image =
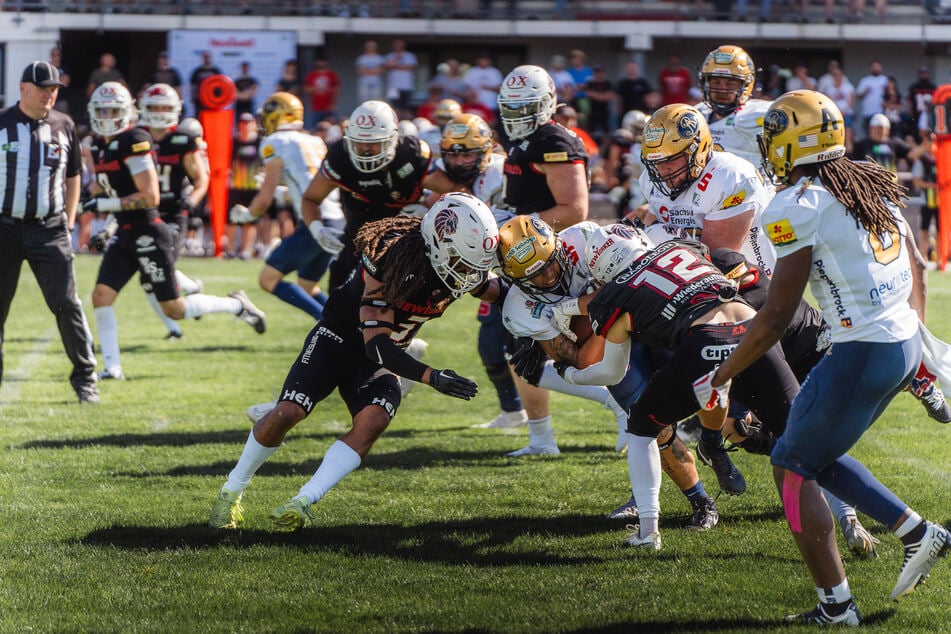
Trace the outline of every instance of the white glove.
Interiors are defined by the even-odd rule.
[[[572,341],[577,341],[577,337],[570,327],[572,317],[581,314],[577,298],[570,298],[552,306],[553,313],[551,317],[551,323],[556,329],[567,337]]]
[[[401,215],[420,218],[426,215],[429,210],[427,206],[421,203],[411,203],[406,205],[401,209],[400,214]]]
[[[251,213],[247,206],[240,204],[235,204],[229,211],[229,222],[232,224],[249,224],[254,222],[257,220]]]
[[[712,410],[718,407],[722,408],[726,408],[729,402],[729,392],[731,384],[730,380],[720,386],[712,386],[712,380],[717,368],[715,368],[692,383],[693,389],[696,397],[701,409],[708,411]]]
[[[343,250],[344,245],[340,238],[344,235],[343,229],[338,229],[324,225],[321,221],[315,220],[309,224],[309,229],[312,235],[324,251],[333,255],[339,254]]]

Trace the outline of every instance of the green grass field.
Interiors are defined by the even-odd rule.
[[[629,496],[625,459],[614,452],[615,424],[608,410],[556,395],[551,399],[561,457],[506,458],[503,453],[525,445],[526,428],[505,432],[469,428],[494,417],[499,407],[476,354],[476,303],[468,298],[423,329],[432,366],[450,367],[479,381],[483,392],[468,404],[419,385],[404,401],[397,418],[362,465],[316,506],[321,526],[290,535],[273,531],[266,516],[311,477],[327,447],[349,426],[348,414],[334,395],[293,431],[245,492],[246,525],[238,531],[216,531],[205,526],[210,506],[249,434],[246,406],[273,398],[311,325],[309,317],[255,288],[259,262],[184,260],[181,269],[204,280],[208,292],[220,294],[242,287],[268,314],[268,332],[262,336],[226,314],[184,323],[185,339],[169,343],[136,283],[127,287],[116,303],[127,382],[104,382],[99,405],[79,406],[67,381],[69,369],[54,323],[26,266],[6,328],[5,373],[0,394],[3,440],[0,462],[0,632],[555,632],[764,631],[779,627],[781,616],[814,606],[815,591],[786,528],[766,457],[734,454],[750,485],[746,496],[719,499],[721,524],[703,535],[681,530],[690,513],[686,501],[666,478],[662,492],[664,549],[655,554],[623,548],[624,526],[603,516]],[[853,452],[923,516],[951,523],[951,428],[929,420],[915,400],[903,393]],[[941,563],[920,591],[896,605],[888,599],[903,557],[898,540],[867,520],[881,541],[879,560],[846,559],[846,569],[869,630],[902,632],[951,631],[951,562]],[[951,278],[932,273],[929,322],[936,335],[951,340]],[[80,255],[76,264],[87,314],[98,258]],[[711,470],[699,467],[710,492],[718,490]]]

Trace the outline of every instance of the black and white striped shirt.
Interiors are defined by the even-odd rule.
[[[42,220],[65,212],[66,179],[81,173],[80,143],[71,117],[53,110],[44,120],[37,121],[26,115],[17,105],[0,111],[0,192],[0,216],[9,217],[27,222]]]

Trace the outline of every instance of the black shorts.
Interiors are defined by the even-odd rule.
[[[397,376],[366,357],[363,341],[347,341],[333,330],[331,325],[322,320],[311,331],[305,340],[303,348],[288,373],[279,400],[297,403],[309,415],[315,406],[337,388],[352,417],[369,405],[378,405],[386,411],[390,419],[394,417],[401,401],[400,381]]]
[[[257,193],[257,190],[249,189],[229,189],[228,204],[229,211],[234,205],[238,204],[246,206],[250,206],[251,202]]]
[[[933,220],[937,229],[941,229],[938,223],[938,209],[925,207],[923,206],[920,210],[920,229],[923,231],[929,231]],[[923,255],[927,257],[927,253]]]
[[[143,220],[130,223],[120,223],[119,229],[104,254],[96,284],[103,284],[119,292],[138,270],[141,274],[140,278],[147,293],[152,291],[160,302],[171,300],[180,296],[174,273],[175,255],[171,231],[165,223],[156,218],[152,220]]]
[[[165,222],[171,232],[175,257],[180,253],[183,245],[187,228],[188,217],[182,210],[177,209],[172,212],[165,212],[160,210],[160,216],[163,222]]]
[[[712,370],[733,351],[746,329],[746,322],[726,325],[704,325],[691,328],[668,364],[659,369],[652,377],[645,391],[632,407],[627,430],[637,436],[656,437],[663,428],[693,415],[699,408],[692,385],[694,381]],[[730,396],[748,407],[774,435],[779,436],[785,428],[789,408],[799,389],[799,384],[785,360],[780,346],[776,344],[764,355],[733,379]]]

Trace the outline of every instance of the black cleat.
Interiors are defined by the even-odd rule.
[[[714,499],[708,495],[689,500],[694,511],[691,521],[686,527],[688,530],[701,531],[709,530],[718,524],[719,516]]]
[[[746,490],[745,478],[735,466],[727,453],[721,445],[716,445],[700,440],[697,446],[697,456],[701,462],[715,471],[720,488],[729,495],[742,495]]]

